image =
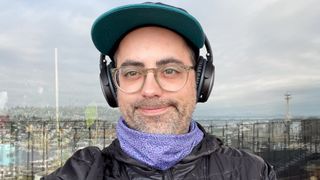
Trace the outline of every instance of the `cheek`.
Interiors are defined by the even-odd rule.
[[[194,78],[194,76],[192,76],[183,89],[179,92],[178,93],[179,99],[180,99],[185,102],[185,101],[192,100],[195,98],[196,98],[196,84]]]
[[[131,102],[132,100],[130,99],[132,99],[130,95],[122,93],[123,92],[118,92],[117,96],[118,100],[118,103],[120,108],[126,106],[128,106]]]
[[[195,74],[193,71],[190,75],[188,82],[186,85],[186,89],[189,90],[190,93],[196,94],[196,89],[197,89],[196,85],[196,81]]]
[[[133,109],[132,107],[132,103],[133,101],[131,96],[127,94],[119,93],[118,94],[118,101],[119,109],[121,113],[124,117],[126,120],[130,120],[132,116]]]

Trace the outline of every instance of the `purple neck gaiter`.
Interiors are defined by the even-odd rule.
[[[201,141],[203,137],[203,133],[198,127],[195,121],[191,121],[190,129],[189,133],[176,135],[164,134],[151,134],[137,131],[129,128],[125,123],[124,119],[121,117],[116,127],[117,137],[120,143],[121,149],[131,157],[152,167],[160,170],[164,170],[168,169],[173,166],[189,154],[196,145]]]

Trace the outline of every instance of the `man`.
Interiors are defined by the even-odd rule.
[[[116,128],[117,138],[111,145],[101,151],[94,147],[89,147],[77,152],[67,161],[65,165],[44,179],[153,179],[240,179],[276,179],[275,174],[271,166],[258,157],[243,151],[224,146],[220,140],[213,136],[206,133],[202,127],[191,119],[197,102],[205,102],[210,94],[213,83],[214,67],[212,63],[212,59],[210,46],[198,21],[184,10],[159,3],[144,3],[115,8],[101,15],[95,22],[92,29],[92,38],[95,45],[102,54],[100,61],[100,77],[103,93],[110,106],[119,107],[122,114]],[[199,51],[205,44],[207,52],[206,58],[199,56]],[[107,66],[105,56],[109,56],[111,61]]]

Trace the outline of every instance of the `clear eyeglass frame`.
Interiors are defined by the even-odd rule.
[[[143,82],[136,82],[142,84],[137,86],[139,88],[131,89],[133,90],[126,89],[120,86],[121,82],[120,83],[118,79],[119,71],[125,68],[127,68],[126,66],[124,67],[115,68],[111,69],[111,70],[113,81],[117,88],[123,92],[129,94],[135,93],[139,91],[143,88],[148,72],[152,72],[157,83],[160,88],[165,91],[172,92],[176,92],[182,89],[186,84],[189,78],[189,74],[190,70],[194,70],[194,66],[176,64],[174,65],[166,65],[155,68],[149,68],[133,67],[132,69],[136,70],[143,78]],[[167,68],[171,68],[175,69],[175,68],[181,71],[180,73],[183,73],[182,76],[185,79],[181,79],[178,85],[175,89],[169,89],[166,85],[165,81],[161,80],[159,80],[159,74],[165,70]]]

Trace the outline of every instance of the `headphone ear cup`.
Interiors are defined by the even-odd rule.
[[[116,89],[116,87],[113,82],[112,77],[112,68],[114,68],[114,64],[115,63],[111,62],[106,66],[107,65],[102,65],[100,72],[100,83],[103,94],[109,105],[109,106],[114,107],[118,107]]]
[[[201,88],[202,84],[200,84],[203,67],[204,63],[204,58],[201,56],[200,55],[197,62],[196,73],[196,80],[197,90],[197,94],[199,94],[198,92],[202,91],[201,90]],[[197,96],[198,98],[198,95]]]
[[[214,66],[212,63],[208,63],[208,61],[204,58],[201,56],[199,56],[197,67],[197,76],[196,80],[197,84],[197,102],[206,102],[209,97],[212,90],[214,79]]]
[[[202,78],[203,74],[203,71],[205,63],[205,59],[201,56],[199,56],[196,70],[196,77],[197,93],[197,101],[198,103],[201,95],[203,80],[202,82],[203,76]]]

